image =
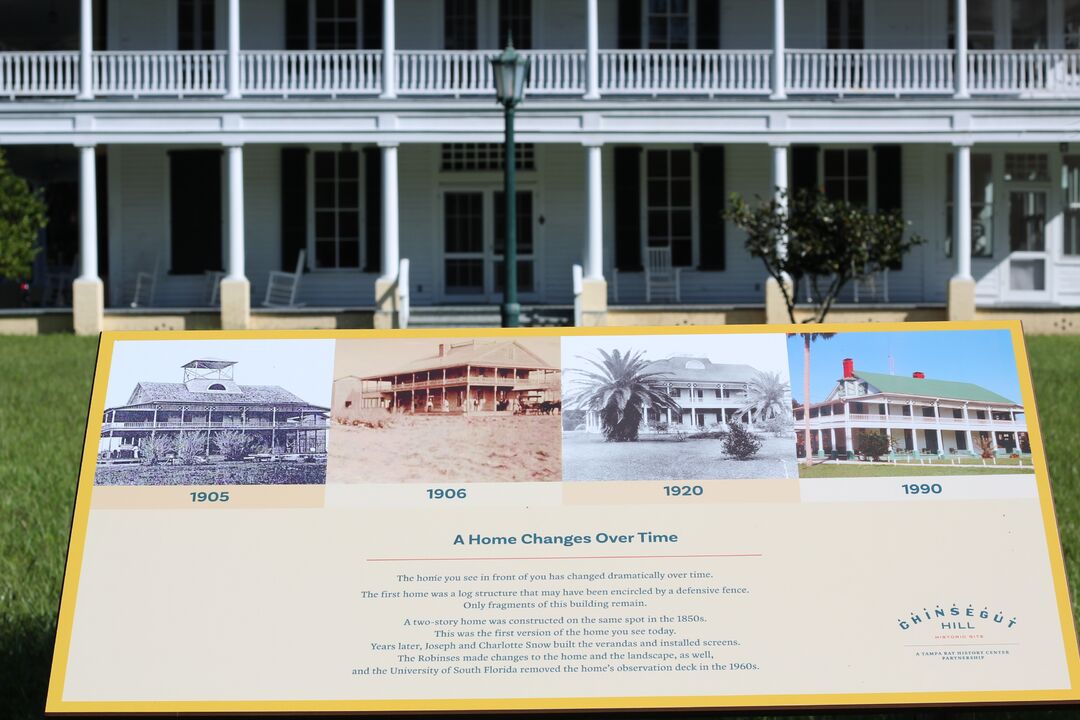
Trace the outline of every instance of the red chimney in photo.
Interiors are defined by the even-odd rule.
[[[843,376],[846,380],[854,377],[854,362],[852,358],[845,358],[843,361]]]
[[[912,377],[916,379],[925,379],[925,374],[920,371],[917,371],[913,372]]]

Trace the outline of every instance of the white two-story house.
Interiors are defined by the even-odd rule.
[[[381,326],[487,319],[501,296],[503,115],[494,98],[489,60],[509,37],[533,59],[526,94],[517,114],[517,194],[520,295],[531,322],[758,322],[783,316],[768,293],[764,268],[743,248],[743,237],[721,214],[730,192],[749,198],[808,187],[878,210],[898,209],[925,240],[899,266],[848,289],[833,318],[945,319],[1017,315],[1059,330],[1080,324],[1080,0],[5,0],[0,33],[0,143],[14,168],[45,189],[52,215],[28,291],[1,293],[0,326],[12,331],[68,327],[91,333],[103,328]]]

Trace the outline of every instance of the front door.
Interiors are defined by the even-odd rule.
[[[505,204],[503,191],[487,189],[454,189],[443,192],[443,242],[444,300],[448,302],[499,302],[504,284]],[[517,204],[518,293],[520,299],[534,299],[536,292],[534,268],[535,253],[534,194],[531,190],[517,191]]]
[[[1047,210],[1049,203],[1049,188],[1010,188],[1008,192],[1008,236],[1010,251],[1006,268],[1006,298],[1015,301],[1048,301],[1050,296],[1047,244]]]

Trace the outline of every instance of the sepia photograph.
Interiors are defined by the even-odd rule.
[[[500,339],[382,339],[338,340],[335,357],[328,483],[352,483],[547,482],[561,479],[561,373],[559,367],[559,337]]]
[[[680,336],[572,337],[563,338],[563,366],[565,370],[565,411],[563,417],[563,479],[567,481],[634,480],[790,479],[796,476],[789,378],[783,337],[772,335],[684,335]]]
[[[209,340],[205,341],[120,341],[114,351],[99,444],[95,483],[99,485],[216,485],[321,484],[325,482],[333,344],[331,340]]]

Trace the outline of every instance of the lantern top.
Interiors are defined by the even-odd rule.
[[[491,58],[492,69],[494,77],[497,102],[508,108],[512,108],[521,102],[528,74],[530,59],[516,50],[512,43],[512,37],[508,35],[507,44],[503,51],[496,57]]]

